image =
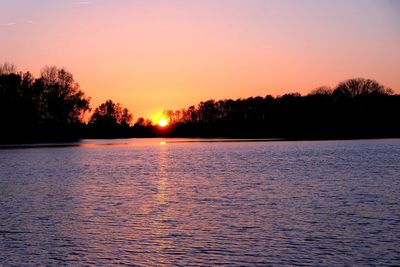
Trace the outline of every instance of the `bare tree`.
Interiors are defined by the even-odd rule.
[[[2,64],[4,65],[0,65],[0,75],[16,74],[17,70],[16,66],[10,63],[6,62],[4,63]]]

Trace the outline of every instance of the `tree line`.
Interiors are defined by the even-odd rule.
[[[18,72],[15,66],[6,62],[0,68],[0,123],[1,127],[0,142],[58,141],[76,139],[88,136],[96,136],[96,132],[106,131],[104,136],[116,130],[116,135],[120,134],[129,127],[133,117],[126,108],[124,108],[118,103],[108,100],[95,109],[88,123],[84,123],[85,117],[91,111],[90,104],[90,98],[85,95],[71,73],[64,69],[53,66],[47,66],[42,69],[39,77],[35,78],[30,72]]]
[[[43,68],[36,79],[30,72],[18,72],[13,64],[4,63],[0,68],[0,123],[1,127],[0,142],[22,142],[57,141],[84,138],[143,137],[169,136],[174,137],[233,137],[266,138],[309,139],[400,137],[399,117],[400,113],[400,96],[372,79],[352,79],[339,83],[335,88],[319,87],[304,97],[297,93],[291,93],[276,97],[269,95],[262,97],[252,97],[245,99],[208,100],[186,109],[164,111],[170,122],[168,127],[162,128],[152,124],[149,119],[139,118],[133,124],[133,117],[129,110],[109,99],[93,110],[90,107],[90,98],[83,92],[71,73],[64,69],[53,66]]]
[[[171,136],[194,137],[223,137],[256,138],[314,139],[370,138],[393,137],[400,137],[400,95],[396,95],[392,89],[385,87],[374,80],[358,78],[344,81],[338,84],[335,88],[321,87],[314,90],[306,96],[302,96],[298,93],[291,93],[276,97],[269,95],[262,97],[252,97],[245,99],[210,100],[202,102],[195,106],[180,110],[169,110],[165,112],[172,124]]]

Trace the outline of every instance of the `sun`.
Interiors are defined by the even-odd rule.
[[[166,127],[168,125],[168,121],[165,119],[163,118],[158,121],[158,125],[161,127]]]
[[[162,128],[167,127],[170,123],[168,116],[165,115],[164,112],[160,111],[156,112],[158,113],[154,113],[154,114],[151,118],[152,124],[158,126]]]

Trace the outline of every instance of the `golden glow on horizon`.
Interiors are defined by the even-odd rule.
[[[168,121],[164,118],[163,118],[159,120],[158,125],[161,127],[166,127],[168,125]]]
[[[165,127],[169,124],[169,120],[166,117],[163,112],[158,112],[151,116],[151,120],[153,124],[153,125],[157,125],[161,127]]]

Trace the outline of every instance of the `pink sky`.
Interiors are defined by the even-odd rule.
[[[92,97],[92,108],[107,99],[112,99],[129,108],[136,118],[140,116],[151,117],[165,109],[177,109],[190,106],[202,100],[246,97],[271,94],[278,95],[290,92],[299,92],[304,94],[321,85],[335,86],[339,81],[356,77],[372,78],[400,93],[400,4],[394,0],[339,0],[335,1],[289,0],[278,1],[258,0],[141,0],[113,0],[70,1],[64,0],[3,0],[0,4],[0,62],[12,62],[21,70],[30,70],[36,75],[44,65],[54,65],[67,68],[74,76],[88,96]]]

